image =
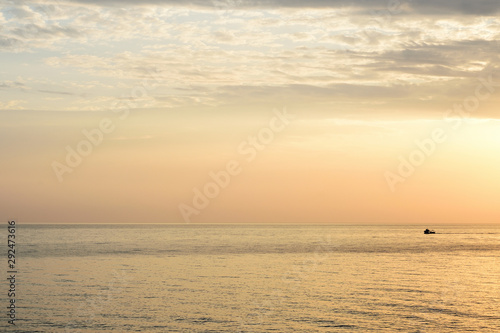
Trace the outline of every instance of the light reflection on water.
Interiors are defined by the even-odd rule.
[[[425,235],[421,226],[404,226],[188,225],[25,226],[19,225],[19,267],[18,328],[29,331],[58,332],[131,331],[160,332],[264,332],[268,331],[339,332],[395,331],[416,332],[499,331],[500,267],[498,257],[500,253],[500,227],[439,226],[437,235]]]

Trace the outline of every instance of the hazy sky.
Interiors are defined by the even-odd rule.
[[[2,220],[13,219],[27,223],[114,223],[257,222],[408,223],[499,222],[500,170],[499,92],[500,88],[500,1],[423,0],[401,1],[365,0],[313,1],[279,0],[189,1],[158,0],[142,1],[116,0],[0,1],[0,214]]]

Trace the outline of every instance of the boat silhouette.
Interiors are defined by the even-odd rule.
[[[425,229],[424,234],[435,234],[435,231],[433,230]]]

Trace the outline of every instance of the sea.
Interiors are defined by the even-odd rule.
[[[16,233],[16,325],[8,324],[8,282],[5,278],[0,293],[4,315],[0,327],[4,332],[500,332],[500,225],[367,225],[173,224],[157,225],[143,224],[31,225],[18,223]],[[7,267],[7,228],[2,228],[5,262],[2,266]],[[425,227],[435,228],[436,234],[424,235]],[[9,278],[5,267],[4,276]]]

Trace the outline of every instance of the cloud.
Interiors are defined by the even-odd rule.
[[[71,96],[75,96],[78,95],[73,93],[67,92],[58,91],[44,90],[40,89],[37,91],[44,93],[52,94],[63,95]]]
[[[227,1],[219,0],[210,1],[202,0],[148,0],[140,3],[144,5],[171,6],[183,6],[209,8],[221,9],[234,8],[238,9],[253,8],[279,9],[282,8],[306,8],[329,9],[343,8],[348,7],[359,8],[367,11],[375,9],[385,9],[394,11],[401,5],[405,4],[409,6],[411,12],[415,14],[438,15],[463,14],[464,15],[493,15],[500,12],[500,3],[495,0],[481,0],[477,1],[461,0],[422,0],[416,1],[366,0],[312,0],[308,1],[298,0],[225,0]],[[137,1],[133,0],[68,0],[74,3],[110,6],[118,6],[137,5]]]
[[[8,37],[0,35],[0,50],[8,51],[10,50],[14,50],[18,48],[23,44],[22,41],[16,38]]]
[[[158,89],[148,92],[147,105],[156,100],[158,107],[217,106],[239,103],[270,102],[284,98],[302,103],[329,105],[333,100],[368,103],[371,98],[384,105],[404,97],[418,101],[447,100],[451,98],[449,87],[455,87],[454,94],[466,93],[464,82],[471,82],[484,73],[488,65],[497,61],[499,52],[500,22],[496,17],[471,15],[465,12],[466,5],[445,0],[401,2],[401,11],[395,9],[386,1],[244,1],[146,1],[139,4],[131,1],[82,1],[59,1],[59,6],[49,5],[42,1],[26,1],[8,5],[0,19],[6,22],[0,31],[0,44],[4,49],[39,56],[40,62],[23,64],[23,66],[39,66],[40,71],[52,71],[51,82],[45,82],[39,77],[30,78],[26,84],[34,95],[38,93],[72,96],[69,91],[78,91],[75,97],[93,96],[85,99],[64,97],[65,103],[50,105],[64,109],[99,108],[100,102],[128,94],[154,73]],[[447,8],[447,15],[421,14],[428,8]],[[484,9],[496,3],[481,1],[474,5]],[[389,11],[389,16],[380,16],[373,10]],[[4,79],[14,82],[17,74],[9,70],[11,76]],[[4,81],[0,89],[12,87]],[[32,108],[38,107],[33,98]],[[460,15],[460,6],[466,15]],[[12,62],[13,68],[21,64]]]
[[[22,100],[9,100],[11,101],[4,102],[0,102],[0,110],[22,110],[25,108],[21,105],[26,103],[26,101]]]
[[[5,88],[21,88],[25,87],[24,83],[16,81],[3,81],[5,82],[0,82],[0,89]]]
[[[13,35],[23,39],[49,39],[65,37],[66,38],[75,38],[81,35],[79,31],[74,27],[63,27],[56,25],[45,27],[40,26],[35,24],[26,24],[19,28],[14,28],[11,32]]]
[[[235,37],[231,32],[220,31],[216,31],[213,35],[216,41],[224,43],[229,43],[235,41],[236,38]]]

